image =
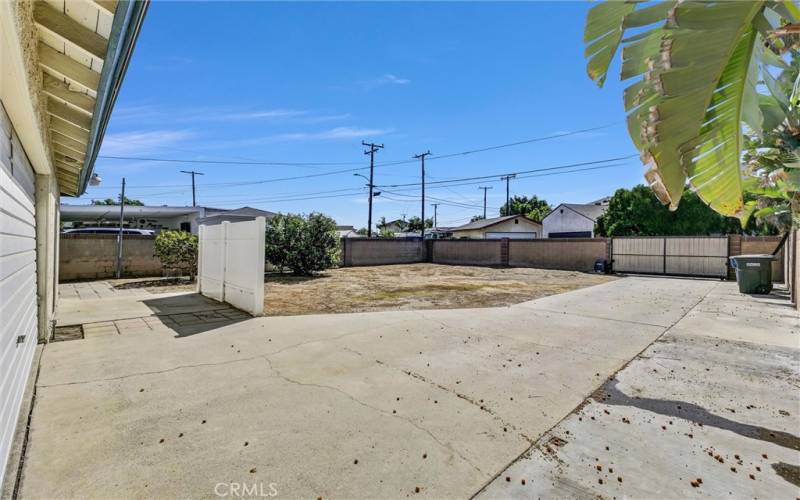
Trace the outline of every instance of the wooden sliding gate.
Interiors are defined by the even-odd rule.
[[[717,277],[724,278],[728,273],[728,237],[616,237],[612,239],[612,256],[613,268],[615,272]]]

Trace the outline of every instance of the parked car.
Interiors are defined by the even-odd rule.
[[[119,234],[119,228],[109,227],[80,227],[82,228],[67,229],[63,230],[62,234]],[[151,236],[155,234],[155,230],[128,228],[123,228],[122,231],[124,235],[146,235]]]

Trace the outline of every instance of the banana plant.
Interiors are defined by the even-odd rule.
[[[788,63],[781,53],[788,43],[776,34],[782,30],[792,33],[800,17],[800,10],[793,1],[669,1],[660,2],[607,1],[594,6],[588,13],[584,35],[588,75],[601,87],[606,79],[610,63],[621,46],[621,76],[622,80],[637,79],[623,92],[629,133],[647,167],[645,178],[661,202],[676,210],[687,182],[704,202],[723,215],[739,217],[744,223],[756,208],[755,203],[745,203],[742,155],[746,130],[759,135],[768,119],[778,120],[776,116],[765,116],[760,105],[763,84],[771,75],[771,68],[782,68]]]

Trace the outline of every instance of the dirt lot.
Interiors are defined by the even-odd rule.
[[[410,264],[332,269],[313,277],[299,277],[283,274],[268,274],[265,279],[265,314],[271,316],[378,311],[398,309],[441,309],[504,306],[606,282],[615,278],[609,276],[568,271],[521,268],[498,268],[425,264]],[[179,279],[143,279],[114,283],[115,288],[143,288],[152,293],[159,293],[194,290],[194,283]]]
[[[395,309],[431,309],[485,307],[508,305],[605,282],[615,278],[607,276],[565,271],[519,268],[495,268],[439,265],[433,264],[398,265],[333,269],[317,277],[309,278],[285,276],[267,276],[265,310],[267,315],[289,315],[375,311]]]

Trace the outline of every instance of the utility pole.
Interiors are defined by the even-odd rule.
[[[487,215],[487,190],[493,188],[490,186],[486,187],[482,186],[477,189],[481,189],[484,191],[483,202],[483,218],[486,219]]]
[[[421,159],[421,215],[422,223],[421,236],[424,240],[425,228],[425,157],[431,154],[429,150],[424,153],[419,154],[414,156],[415,159]]]
[[[437,228],[438,226],[438,209],[439,203],[435,203],[431,205],[434,207],[434,228]],[[424,225],[424,220],[423,222],[423,227]]]
[[[510,175],[503,176],[499,179],[506,181],[506,205],[505,205],[507,213],[506,215],[510,215],[511,209],[510,204],[510,180],[516,177],[516,174],[508,174]]]
[[[373,199],[374,177],[374,154],[380,149],[384,148],[383,144],[368,143],[362,140],[362,145],[369,147],[369,150],[363,153],[370,156],[370,165],[369,188],[369,201],[368,224],[368,237],[372,237],[372,209]]]
[[[118,242],[116,269],[116,278],[122,278],[122,263],[123,241],[124,208],[125,200],[125,179],[123,176],[120,197],[120,215],[118,237]]]
[[[196,205],[196,197],[195,176],[198,175],[204,175],[203,173],[194,171],[181,171],[182,173],[186,173],[191,175],[192,181],[192,206],[195,207]]]

